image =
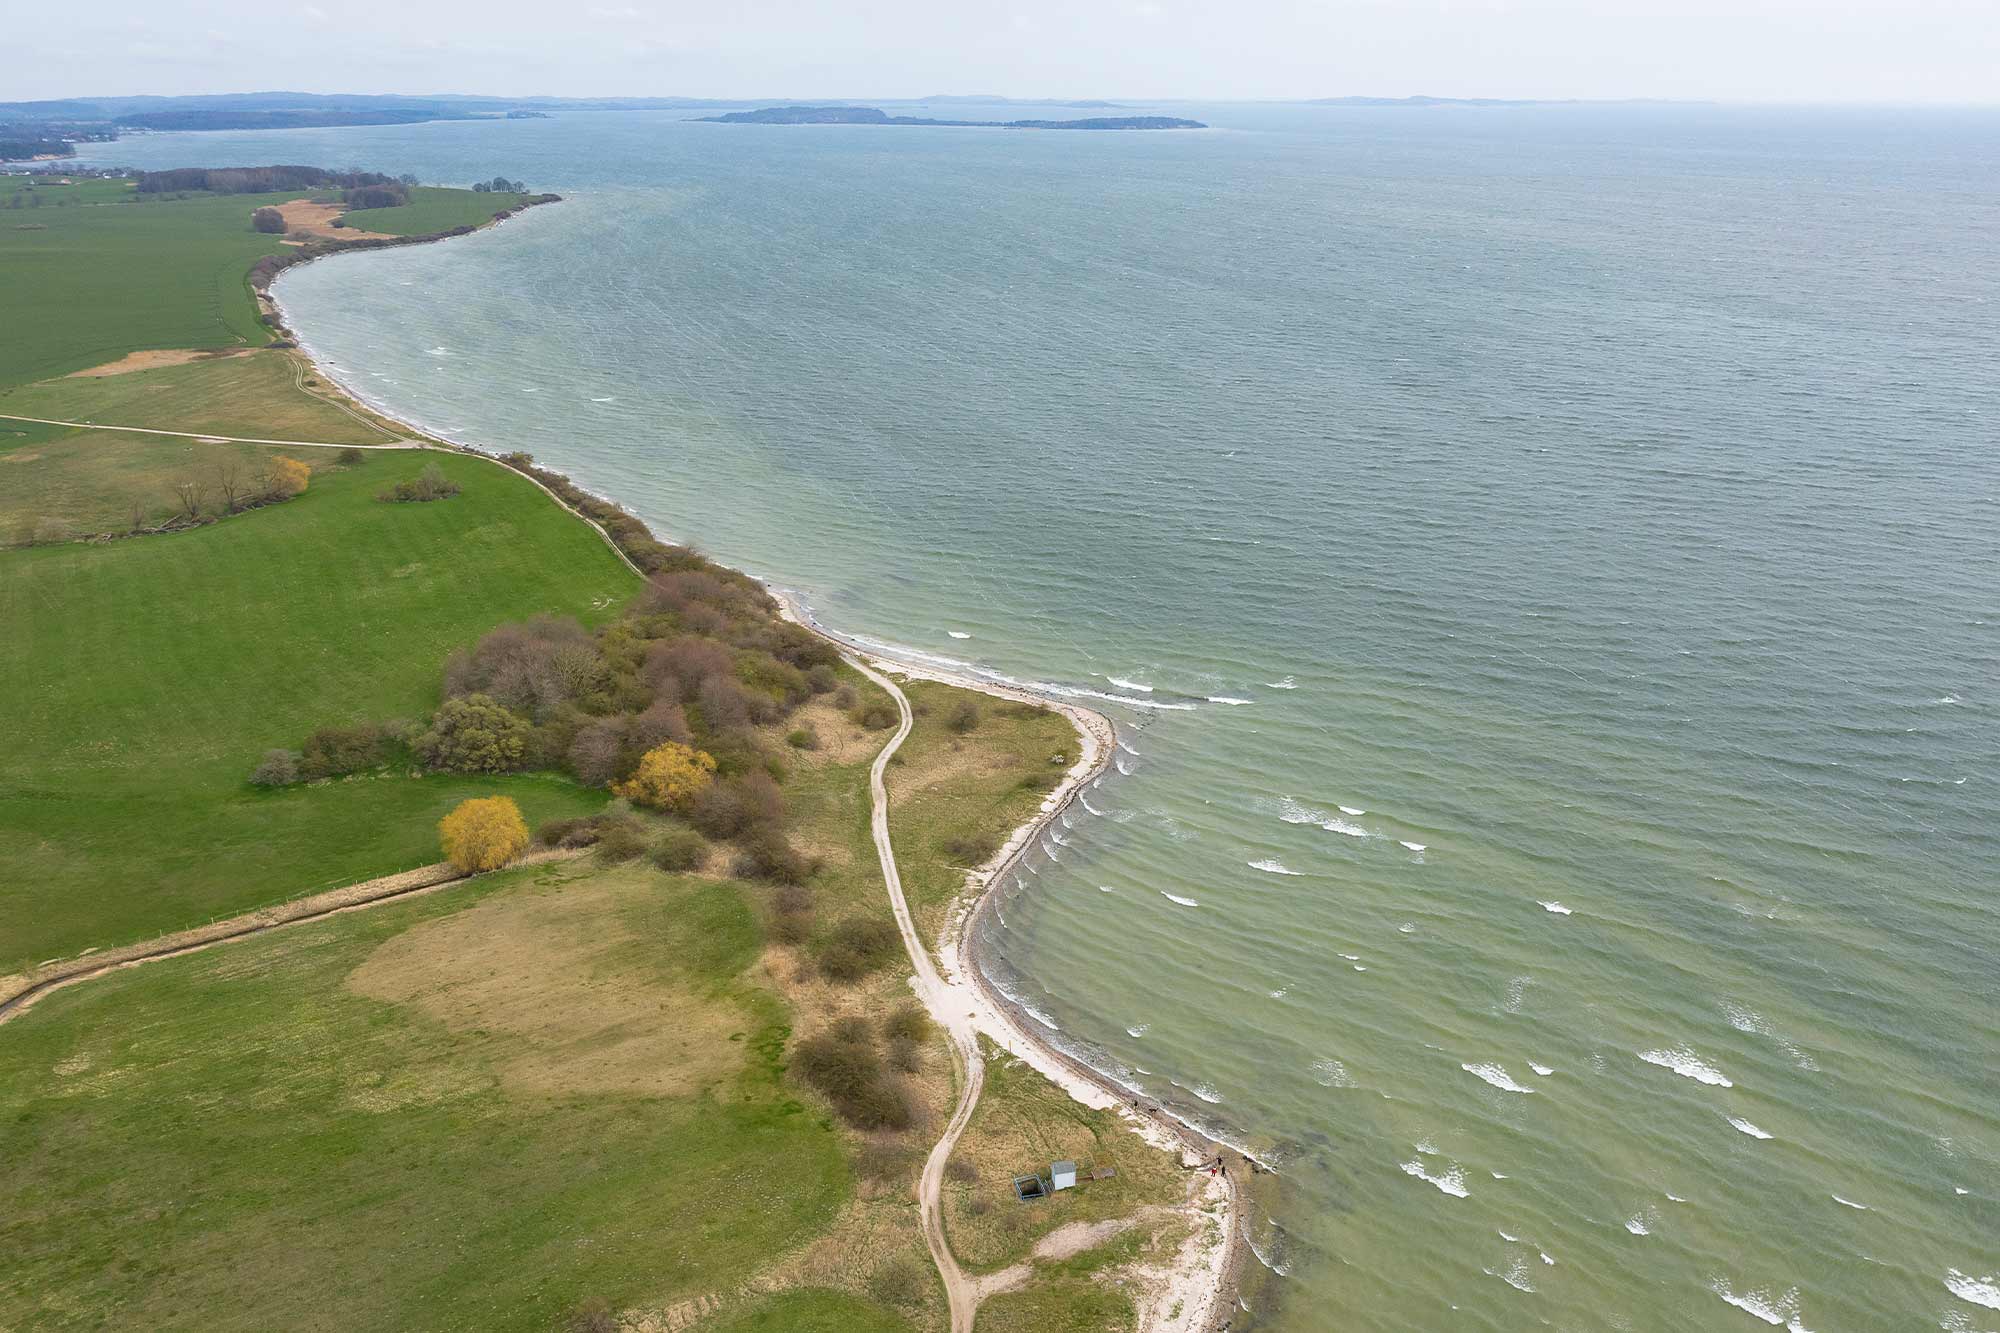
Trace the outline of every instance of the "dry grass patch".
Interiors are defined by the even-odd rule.
[[[331,223],[346,212],[346,205],[339,203],[321,204],[308,199],[297,199],[276,206],[285,221],[288,234],[301,235],[341,240],[368,239],[389,239],[393,234],[372,232],[353,227],[335,228]]]
[[[487,900],[466,911],[420,924],[380,945],[347,979],[347,989],[372,999],[413,1006],[457,1033],[504,1034],[521,1039],[526,1048],[501,1062],[501,1080],[511,1091],[552,1095],[619,1092],[682,1098],[704,1090],[741,1070],[743,1016],[736,1006],[629,966],[630,947],[639,941],[631,921],[616,911],[620,898],[645,890],[646,870],[634,869],[544,885]]]
[[[251,349],[163,349],[135,351],[113,361],[70,373],[66,378],[101,378],[189,363],[195,361],[241,355]]]

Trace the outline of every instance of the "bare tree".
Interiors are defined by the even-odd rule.
[[[146,527],[146,512],[143,502],[136,499],[131,503],[129,530],[135,532],[140,531]]]
[[[221,462],[216,468],[216,487],[221,497],[223,514],[230,514],[236,511],[243,496],[241,481],[241,467],[237,460],[230,458]]]
[[[199,518],[206,495],[206,488],[198,478],[187,478],[174,482],[171,489],[178,506],[177,514],[191,520]]]

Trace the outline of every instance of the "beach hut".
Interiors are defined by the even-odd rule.
[[[1053,1190],[1058,1191],[1073,1188],[1077,1185],[1077,1164],[1073,1161],[1056,1161],[1051,1164],[1051,1178]]]

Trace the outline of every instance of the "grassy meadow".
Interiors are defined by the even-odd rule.
[[[10,892],[0,896],[0,971],[93,945],[108,946],[436,859],[435,820],[459,798],[493,789],[515,795],[534,819],[601,805],[605,793],[538,776],[355,779],[271,792],[250,788],[246,777],[267,748],[295,746],[316,726],[423,717],[437,704],[442,659],[500,622],[548,611],[592,623],[616,612],[639,582],[593,534],[521,477],[481,459],[398,453],[371,454],[362,467],[321,470],[302,497],[185,533],[0,552],[0,675],[9,681],[0,710],[0,860],[10,867]],[[375,492],[433,459],[465,490],[437,504],[379,504]]]
[[[635,866],[605,870],[561,866],[504,873],[444,892],[137,969],[56,994],[0,1032],[0,1121],[8,1125],[9,1169],[0,1175],[0,1327],[87,1325],[218,1330],[320,1327],[550,1331],[585,1304],[657,1309],[733,1288],[828,1225],[854,1187],[839,1135],[782,1082],[783,1008],[744,974],[757,957],[759,927],[739,887]],[[828,1326],[903,1329],[900,1319]]]
[[[0,413],[54,420],[253,438],[343,444],[383,444],[401,437],[361,415],[298,387],[302,378],[313,379],[301,360],[278,350],[258,350],[113,375],[57,378],[0,391]],[[24,424],[0,421],[0,427]]]
[[[447,231],[460,226],[477,226],[491,219],[496,213],[516,208],[533,196],[525,194],[477,192],[462,189],[419,186],[411,189],[409,204],[385,208],[348,211],[344,216],[351,226],[367,231],[397,235],[424,235]]]

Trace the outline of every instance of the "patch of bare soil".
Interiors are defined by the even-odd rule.
[[[296,233],[339,240],[368,239],[388,239],[392,234],[371,232],[350,227],[336,228],[330,224],[344,213],[345,207],[340,204],[323,204],[300,198],[277,206],[285,221],[288,233]]]
[[[132,352],[114,361],[71,373],[65,378],[92,378],[107,377],[190,363],[195,361],[217,359],[249,354],[257,349],[238,348],[201,350],[193,349],[148,350]]]
[[[738,1071],[742,1046],[728,1039],[743,1023],[736,1007],[672,984],[630,963],[633,935],[616,910],[616,888],[586,880],[498,896],[462,912],[422,923],[383,943],[347,980],[348,989],[373,999],[414,1006],[457,1033],[516,1037],[515,1053],[500,1062],[501,1082],[512,1090],[531,1094],[608,1093],[691,1096]]]

